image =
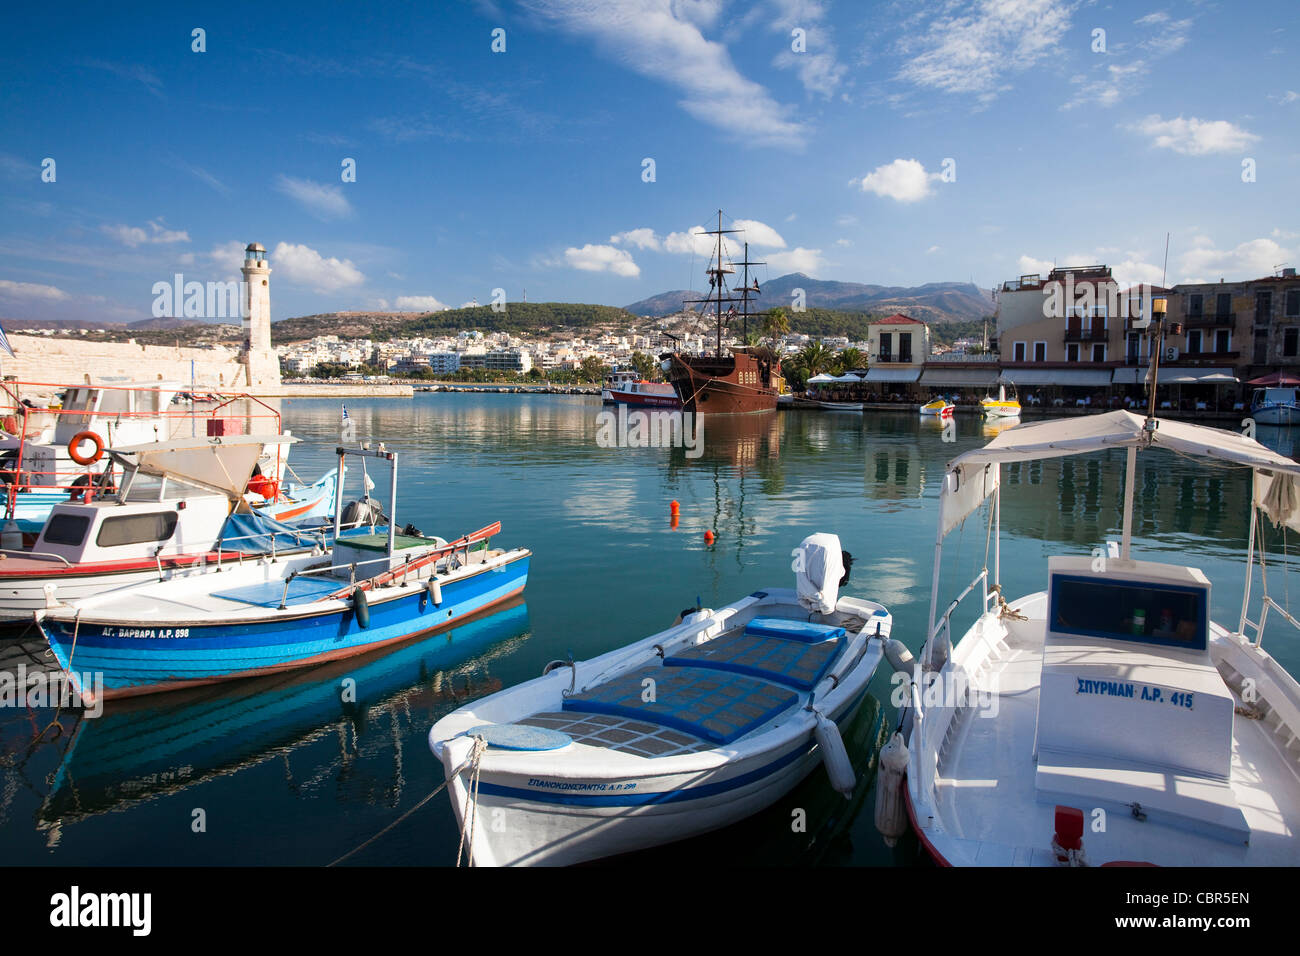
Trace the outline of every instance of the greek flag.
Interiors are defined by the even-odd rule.
[[[341,404],[341,423],[345,424],[349,418],[348,414],[346,410],[346,406]]]
[[[10,357],[14,357],[14,353],[2,328],[0,328],[0,349],[7,353]]]

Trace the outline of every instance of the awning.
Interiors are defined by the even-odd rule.
[[[115,448],[111,450],[116,456],[130,456],[141,474],[173,477],[224,493],[236,500],[242,496],[265,445],[294,443],[298,440],[288,435],[262,436],[199,437]]]
[[[1221,368],[1181,368],[1169,367],[1160,369],[1158,375],[1160,385],[1182,384],[1233,384],[1238,381],[1231,369]],[[1148,366],[1119,368],[1114,371],[1113,384],[1120,385],[1144,384],[1148,373]]]
[[[861,377],[852,372],[847,372],[834,378],[833,381],[840,384],[857,384],[863,381]]]
[[[986,367],[974,368],[925,368],[920,377],[920,385],[934,387],[989,387],[997,384],[999,372],[995,365],[990,364]]]
[[[1102,387],[1112,385],[1112,369],[1083,369],[1007,368],[1002,371],[1003,378],[1019,387],[1028,386],[1045,386]]]
[[[1272,481],[1280,473],[1294,480],[1300,476],[1300,464],[1236,432],[1161,418],[1156,432],[1145,432],[1145,417],[1121,410],[1101,414],[1024,424],[999,434],[986,446],[962,454],[948,463],[940,500],[942,534],[948,534],[997,487],[997,465],[1007,462],[1052,458],[1129,447],[1163,447],[1182,454],[1272,472],[1256,482],[1256,503],[1269,508],[1274,520],[1300,523],[1280,492],[1287,489],[1272,489]]]
[[[921,368],[888,368],[874,367],[868,370],[865,381],[870,382],[893,383],[915,383],[921,374]]]
[[[807,380],[807,384],[818,384],[831,383],[837,381],[834,377],[825,373],[821,373]]]
[[[1300,378],[1286,374],[1280,371],[1265,376],[1250,380],[1247,384],[1253,386],[1300,386]]]

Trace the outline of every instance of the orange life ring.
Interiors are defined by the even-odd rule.
[[[99,461],[103,454],[104,446],[102,438],[96,433],[92,431],[82,431],[73,436],[68,445],[69,456],[78,465],[87,466]],[[78,449],[83,441],[92,441],[95,447],[93,454],[87,457],[80,454]]]

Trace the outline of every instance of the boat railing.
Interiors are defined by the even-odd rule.
[[[989,572],[988,568],[984,567],[975,576],[967,587],[954,599],[950,603],[932,629],[928,636],[927,645],[931,644],[941,633],[945,636],[947,648],[952,648],[951,631],[951,617],[965,598],[981,584],[985,585],[982,590],[983,613],[987,614],[991,609],[992,599],[996,591],[987,587]]]
[[[271,545],[269,554],[273,561],[277,557],[276,537],[283,536],[291,538],[298,547],[290,550],[300,550],[304,545],[304,540],[324,550],[326,549],[326,534],[328,529],[282,530],[271,530],[263,532],[218,539],[213,549],[217,556],[217,567],[220,571],[227,543],[256,540],[269,538]],[[243,562],[246,553],[241,551],[238,558],[239,563]],[[255,556],[259,557],[264,556],[264,552]]]
[[[6,549],[0,548],[0,556],[8,557],[11,556],[25,558],[35,558],[60,562],[67,567],[71,568],[73,564],[61,555],[48,552],[29,551],[16,549]]]
[[[1269,594],[1264,594],[1261,599],[1260,613],[1258,623],[1244,616],[1242,620],[1242,637],[1247,636],[1245,632],[1249,629],[1254,631],[1254,639],[1250,642],[1257,648],[1262,647],[1262,639],[1269,615],[1270,609],[1275,610],[1287,621],[1298,630],[1300,630],[1300,622],[1285,608],[1279,604]]]

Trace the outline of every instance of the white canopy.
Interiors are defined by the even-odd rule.
[[[877,366],[869,369],[865,378],[866,382],[905,383],[915,383],[921,374],[921,368],[894,368]]]
[[[1267,448],[1254,440],[1233,432],[1172,420],[1158,419],[1158,429],[1148,437],[1144,417],[1124,410],[1094,415],[1024,424],[1003,431],[985,446],[959,456],[948,463],[941,493],[941,535],[946,535],[980,505],[997,488],[999,463],[1061,457],[1127,447],[1161,447],[1177,453],[1268,471],[1257,478],[1255,499],[1276,522],[1284,522],[1300,532],[1300,515],[1294,512],[1300,501],[1294,484],[1300,476],[1300,464]],[[1284,475],[1291,488],[1280,487],[1270,496],[1273,480]]]
[[[845,373],[832,379],[834,381],[838,383],[859,383],[864,379],[852,372],[845,372]]]
[[[826,373],[821,373],[807,380],[807,384],[818,384],[829,383],[837,381],[836,378]]]
[[[200,437],[114,448],[114,455],[130,456],[135,467],[143,474],[175,478],[225,493],[235,499],[242,497],[265,445],[294,443],[298,440],[289,435]]]

